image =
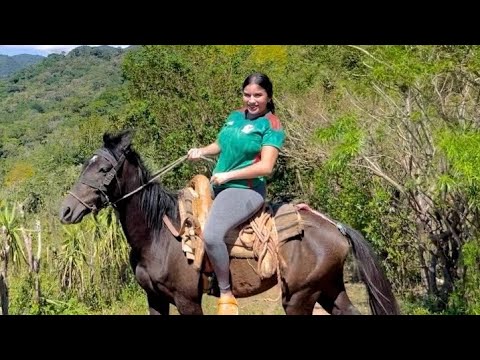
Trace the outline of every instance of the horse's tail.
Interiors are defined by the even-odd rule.
[[[353,254],[357,262],[361,277],[366,286],[369,297],[369,305],[373,315],[399,315],[400,311],[396,300],[392,291],[391,286],[377,259],[373,250],[369,244],[361,234],[360,232],[341,224],[336,224],[340,230],[350,240]]]
[[[399,315],[400,311],[389,282],[373,250],[361,233],[341,223],[336,222],[324,215],[312,209],[306,204],[301,204],[296,204],[297,209],[309,211],[313,213],[337,227],[340,232],[349,239],[354,257],[359,266],[358,266],[362,280],[365,283],[369,297],[369,305],[373,315]]]

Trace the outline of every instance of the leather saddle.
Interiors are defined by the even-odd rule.
[[[254,259],[258,262],[257,271],[261,278],[268,278],[274,275],[282,261],[278,255],[278,249],[284,241],[303,232],[303,223],[295,205],[288,203],[273,204],[267,203],[260,210],[244,223],[228,232],[225,241],[231,258]],[[196,175],[179,194],[180,229],[179,233],[182,243],[182,248],[186,256],[193,264],[196,269],[207,273],[212,272],[212,268],[204,249],[203,233],[209,210],[213,202],[209,179],[203,175]]]

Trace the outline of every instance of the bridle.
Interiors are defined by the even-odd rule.
[[[100,208],[96,208],[95,204],[91,205],[88,204],[78,196],[74,193],[72,191],[68,191],[68,194],[72,195],[76,199],[83,205],[94,213],[96,213],[103,208],[109,205],[115,206],[116,203],[125,197],[122,198],[112,203],[107,195],[108,187],[120,168],[123,164],[125,160],[127,151],[123,150],[118,160],[108,151],[104,148],[97,150],[94,154],[102,157],[106,159],[112,166],[110,170],[105,176],[101,183],[96,182],[86,178],[85,174],[82,174],[79,180],[79,182],[88,186],[100,192],[101,202]]]

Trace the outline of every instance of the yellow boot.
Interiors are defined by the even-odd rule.
[[[217,314],[218,315],[238,315],[239,313],[238,308],[238,304],[234,296],[224,296],[224,297],[220,297],[217,304],[218,305]]]

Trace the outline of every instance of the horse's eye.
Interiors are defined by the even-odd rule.
[[[109,170],[109,168],[105,167],[101,167],[100,170],[101,173],[107,173]]]

